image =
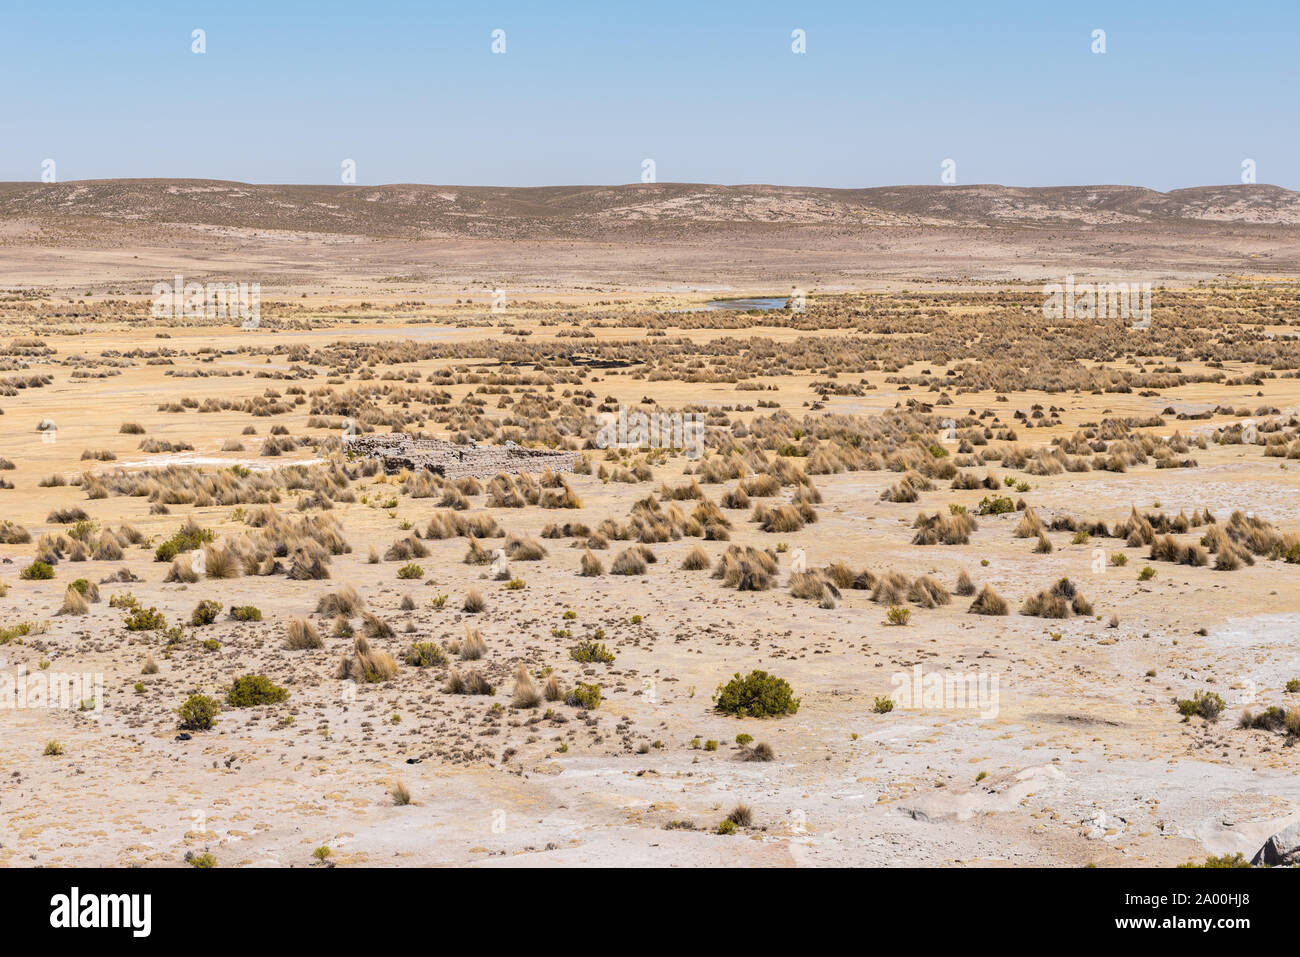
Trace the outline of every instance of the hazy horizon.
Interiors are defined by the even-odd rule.
[[[694,186],[737,189],[760,188],[853,191],[882,189],[917,188],[922,189],[941,184],[889,183],[852,186],[825,186],[804,183],[754,182],[719,183],[696,181],[658,181],[654,183],[629,182],[615,183],[546,183],[515,185],[489,183],[417,182],[413,181],[351,184],[238,180],[218,177],[156,176],[148,177],[124,176],[58,180],[57,185],[70,185],[107,182],[215,182],[251,186],[282,187],[328,187],[374,189],[397,187],[416,187],[474,189],[600,189],[636,186]],[[977,189],[981,188],[1037,190],[1094,188],[1143,189],[1165,194],[1182,190],[1239,186],[1269,187],[1298,192],[1294,188],[1266,182],[1244,184],[1235,182],[1219,183],[1199,183],[1160,189],[1133,183],[1080,183],[1026,184],[989,182],[952,184],[942,187],[948,189]],[[33,180],[0,180],[0,185],[35,185]]]

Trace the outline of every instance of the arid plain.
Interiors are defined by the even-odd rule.
[[[102,675],[95,701],[0,708],[0,865],[277,866],[504,865],[1167,865],[1256,850],[1300,815],[1300,653],[1300,196],[1265,186],[1155,194],[1126,188],[843,191],[663,186],[546,191],[403,187],[340,189],[158,181],[0,185],[0,669],[10,675]],[[350,438],[393,431],[453,441],[575,450],[577,470],[461,479],[384,468],[350,449]],[[1044,283],[1152,283],[1149,325],[1137,317],[1045,316]],[[600,417],[631,413],[700,416],[705,448],[599,448]],[[154,284],[260,283],[259,317],[156,315]],[[788,683],[798,708],[766,718],[722,713],[714,692],[757,669]],[[917,670],[980,688],[981,700],[900,700]],[[180,711],[197,694],[220,704],[211,727]],[[726,307],[742,296],[779,300],[770,312]]]

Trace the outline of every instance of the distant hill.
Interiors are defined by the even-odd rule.
[[[663,238],[742,227],[746,231],[795,226],[856,227],[907,226],[1048,228],[1132,225],[1150,227],[1202,224],[1300,225],[1300,193],[1268,185],[1207,186],[1163,192],[1125,186],[1019,188],[990,185],[833,189],[760,185],[727,186],[677,183],[519,188],[417,185],[351,186],[252,185],[219,180],[83,180],[58,184],[0,183],[0,220],[90,226],[112,222],[127,226],[177,226],[275,230],[402,238],[438,237],[614,239],[638,233]]]

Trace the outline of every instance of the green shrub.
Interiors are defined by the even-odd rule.
[[[1197,715],[1210,721],[1216,721],[1222,713],[1225,707],[1224,701],[1217,693],[1210,691],[1196,691],[1191,699],[1178,699],[1177,706],[1179,713],[1186,717]]]
[[[86,578],[80,578],[73,581],[69,586],[75,590],[81,595],[85,597],[92,592],[92,585]]]
[[[754,740],[752,735],[742,732],[736,736],[735,740],[738,745],[743,746],[750,744]]]
[[[210,853],[205,853],[189,856],[186,860],[192,867],[205,869],[217,867],[217,862],[215,857]]]
[[[734,833],[737,829],[737,825],[729,818],[725,818],[718,826],[717,833],[721,835],[728,835]]]
[[[791,687],[786,681],[759,670],[753,670],[746,678],[736,673],[732,680],[715,692],[714,700],[717,711],[742,717],[764,717],[797,713],[800,700],[793,697]]]
[[[893,700],[887,696],[877,696],[874,700],[874,704],[873,709],[875,713],[883,714],[890,713],[893,709],[895,705]]]
[[[1300,677],[1287,680],[1285,688],[1288,693],[1300,693]]]
[[[904,626],[909,622],[911,612],[908,608],[901,606],[890,606],[887,610],[887,622],[892,625],[900,626]]]
[[[1147,581],[1155,577],[1156,573],[1155,569],[1150,566],[1144,566],[1141,570],[1138,577],[1138,581]]]
[[[401,567],[398,571],[398,577],[402,579],[419,579],[423,577],[424,571],[420,565],[412,562]]]
[[[13,626],[0,627],[0,645],[8,644],[16,639],[21,638],[33,633],[43,633],[44,625],[34,625],[29,621],[25,621]]]
[[[262,621],[262,615],[261,610],[254,606],[248,605],[244,606],[232,606],[230,610],[230,616],[235,619],[241,621]]]
[[[1007,496],[984,496],[978,506],[978,514],[983,515],[1010,513],[1015,511],[1015,503]]]
[[[403,653],[403,659],[409,666],[420,667],[441,666],[447,664],[447,657],[441,646],[433,642],[415,642]]]
[[[19,577],[25,580],[45,580],[55,578],[55,573],[53,567],[44,561],[36,560],[22,570]]]
[[[217,716],[220,712],[220,704],[214,699],[204,694],[193,694],[178,710],[180,721],[180,729],[188,731],[206,731],[215,726]]]
[[[201,528],[191,521],[181,528],[168,539],[158,546],[155,552],[155,561],[162,562],[168,562],[174,560],[181,551],[192,551],[214,540],[214,533],[209,529]]]
[[[211,599],[200,601],[194,608],[191,615],[191,625],[197,627],[209,625],[215,622],[220,613],[221,606],[220,602]]]
[[[608,651],[603,642],[599,643],[594,641],[584,641],[570,651],[573,660],[585,663],[592,663],[596,662],[608,664],[615,660],[614,654]]]
[[[595,710],[601,704],[601,690],[599,685],[579,682],[575,687],[566,693],[564,700],[567,705],[578,707],[588,710]]]
[[[236,679],[227,695],[227,703],[233,707],[248,707],[279,703],[287,699],[289,695],[287,690],[274,684],[270,679],[263,675],[249,674]]]
[[[132,631],[141,631],[160,630],[166,628],[166,620],[164,615],[152,606],[148,609],[138,606],[130,611],[125,620],[126,629]]]

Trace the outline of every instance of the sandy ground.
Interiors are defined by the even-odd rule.
[[[1146,553],[1132,550],[1128,567],[1094,569],[1094,547],[1053,532],[1050,556],[1010,534],[1017,516],[984,517],[969,546],[910,546],[917,509],[976,504],[986,491],[936,491],[922,505],[881,502],[892,471],[817,476],[819,522],[785,536],[766,535],[735,511],[732,543],[805,548],[810,567],[836,561],[953,581],[963,568],[1013,603],[1067,575],[1088,595],[1098,615],[1061,621],[968,615],[963,598],[892,628],[865,592],[847,591],[833,610],[793,598],[785,589],[742,594],[678,566],[697,538],[653,546],[659,560],[644,577],[581,578],[568,540],[547,540],[548,559],[511,565],[527,586],[512,592],[463,561],[465,539],[429,541],[423,581],[398,581],[395,563],[365,560],[439,509],[371,477],[353,484],[372,501],[335,505],[353,552],[334,558],[330,581],[295,582],[276,576],[168,585],[150,547],[129,549],[123,562],[59,563],[55,582],[19,580],[33,545],[0,545],[0,625],[48,621],[48,631],[0,646],[3,668],[103,674],[100,710],[0,709],[0,865],[180,865],[187,851],[210,851],[222,866],[312,866],[312,849],[329,845],[335,865],[1168,865],[1214,853],[1251,853],[1300,812],[1294,751],[1275,735],[1232,728],[1240,704],[1295,703],[1284,684],[1299,675],[1297,566],[1269,560],[1232,574],[1162,563],[1153,581],[1136,580]],[[55,354],[29,359],[24,373],[52,372],[53,383],[4,397],[0,455],[15,463],[0,514],[33,532],[58,531],[51,509],[78,506],[104,526],[131,523],[157,544],[188,516],[226,536],[243,528],[230,507],[186,507],[151,516],[146,498],[88,499],[78,487],[38,488],[46,475],[177,464],[266,468],[320,460],[309,448],[272,460],[255,453],[273,422],[308,435],[305,407],[269,420],[235,412],[166,414],[157,407],[185,396],[243,398],[286,383],[252,378],[264,359],[226,354],[204,363],[193,350],[255,344],[434,336],[446,343],[484,338],[483,328],[455,328],[443,320],[426,327],[387,320],[312,331],[174,327],[108,322],[69,334],[10,323],[9,336],[38,332]],[[322,280],[315,248],[297,280],[299,244],[267,240],[253,254],[142,247],[96,251],[33,247],[0,266],[0,288],[98,289],[90,304],[169,272],[280,277],[279,294],[308,289],[346,311],[381,278],[437,264],[440,285],[412,283],[431,303],[498,283],[547,282],[534,293],[555,307],[582,309],[607,296],[607,277],[627,300],[696,308],[717,290],[759,295],[788,283],[782,252],[751,268],[738,260],[679,279],[706,251],[646,260],[642,280],[626,282],[628,250],[610,252],[576,243],[527,246],[430,245],[429,259],[406,244],[401,262],[368,240],[336,281]],[[1251,448],[1210,445],[1193,469],[1074,473],[1030,478],[1032,507],[1115,523],[1138,509],[1251,511],[1290,533],[1300,529],[1300,468]],[[467,699],[441,693],[444,671],[403,668],[398,681],[357,687],[332,675],[350,641],[329,636],[330,618],[312,615],[318,597],[346,582],[399,631],[386,650],[481,629],[500,689],[495,698]],[[1007,412],[1049,400],[1063,408],[1061,426],[1028,435],[1038,445],[1098,417],[1100,402],[1115,415],[1154,415],[1170,404],[1300,407],[1297,379],[1274,378],[1257,387],[1187,386],[1152,395],[961,395],[957,407]],[[670,457],[650,487],[572,476],[580,511],[494,510],[506,530],[538,536],[547,522],[620,518],[661,480],[676,485],[686,461]],[[997,715],[944,707],[874,713],[873,703],[916,667],[998,679]],[[220,620],[165,656],[158,633],[128,633],[108,598],[127,591],[181,623],[201,598],[260,607],[262,624]],[[601,708],[537,721],[509,708],[509,675],[518,662],[603,686]],[[217,695],[237,674],[263,672],[291,691],[285,705],[224,711],[215,730],[178,741],[174,709],[194,690]],[[711,694],[734,673],[755,667],[786,677],[803,703],[793,717],[741,720],[714,713]],[[664,404],[745,400],[729,385],[656,382],[609,373],[593,389],[633,405],[648,391]],[[170,367],[131,361],[112,377],[73,379],[62,359],[163,347],[177,351]],[[100,586],[103,599],[84,618],[57,615],[68,579],[100,581],[125,566],[142,581]],[[874,373],[875,392],[825,399],[826,412],[876,413],[907,397]],[[1232,706],[1224,722],[1182,721],[1172,700],[1209,686]],[[309,615],[325,637],[324,650],[290,653],[281,648],[285,620]],[[139,421],[150,437],[193,443],[193,452],[147,455],[117,425]],[[580,666],[566,651],[601,627],[615,662]],[[1057,267],[1049,258],[1030,264],[995,243],[981,248],[1013,278]],[[779,378],[781,406],[795,412],[818,398],[807,375]],[[868,257],[856,275],[837,259],[826,288],[885,281]],[[752,806],[755,824],[727,837],[713,831],[738,801]],[[773,746],[773,763],[738,761],[740,732]],[[488,596],[488,612],[470,617],[458,605],[472,587]],[[258,430],[243,454],[220,451],[251,422]],[[167,369],[245,371],[245,376],[176,378]],[[44,417],[58,423],[57,442],[44,442],[34,426]],[[117,462],[82,462],[82,449],[111,449]],[[926,262],[949,276],[960,249]],[[413,803],[395,807],[388,792],[400,780]],[[745,332],[791,338],[794,331],[770,326]],[[151,653],[161,670],[142,678],[140,665]],[[422,376],[446,361],[417,363]],[[52,738],[64,754],[41,755]]]

